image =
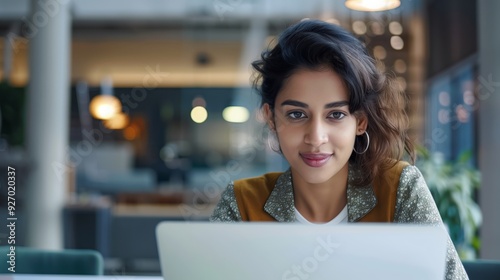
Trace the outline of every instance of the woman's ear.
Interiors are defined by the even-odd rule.
[[[274,114],[268,103],[265,103],[262,108],[263,114],[266,121],[270,129],[274,131],[275,129],[274,118]]]
[[[368,125],[368,120],[365,113],[361,113],[357,118],[357,125],[356,134],[359,135],[363,134],[366,130]]]

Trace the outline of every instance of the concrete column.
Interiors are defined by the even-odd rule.
[[[63,247],[62,216],[62,211],[67,180],[67,169],[61,167],[66,165],[66,155],[68,144],[69,131],[70,65],[71,20],[69,8],[71,0],[32,0],[30,14],[26,21],[27,29],[23,30],[29,42],[29,79],[27,103],[27,149],[30,165],[30,174],[28,179],[26,209],[28,226],[27,239],[28,246],[50,249],[58,249]]]
[[[498,214],[500,210],[500,175],[498,171],[500,160],[500,110],[500,66],[500,35],[498,28],[500,21],[498,14],[500,10],[500,1],[494,0],[478,0],[479,56],[479,70],[477,95],[480,100],[479,117],[479,167],[482,174],[482,180],[479,199],[484,221],[481,230],[481,239],[482,243],[480,257],[488,259],[500,259],[500,218]]]

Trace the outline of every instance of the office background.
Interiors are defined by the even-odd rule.
[[[348,9],[342,0],[287,1],[241,0],[188,1],[162,0],[14,1],[0,0],[0,48],[2,52],[0,74],[0,177],[1,221],[7,218],[8,165],[16,169],[16,244],[42,248],[91,248],[99,250],[105,256],[107,273],[159,274],[153,227],[161,220],[206,220],[223,188],[232,180],[286,169],[285,161],[268,147],[267,132],[258,111],[259,98],[251,88],[251,64],[285,27],[304,18],[318,18],[338,24],[355,33],[377,60],[379,69],[390,74],[408,95],[412,139],[444,163],[455,163],[465,158],[466,168],[480,170],[481,176],[480,188],[470,188],[470,198],[480,207],[479,229],[474,231],[474,249],[464,251],[463,258],[500,259],[500,219],[495,215],[500,197],[497,155],[500,151],[499,98],[500,73],[498,49],[500,37],[493,28],[499,24],[495,14],[500,8],[496,1],[452,0],[402,0],[399,8],[381,12],[365,12]],[[7,243],[9,232],[0,230],[0,245]],[[462,228],[457,239],[467,236]]]

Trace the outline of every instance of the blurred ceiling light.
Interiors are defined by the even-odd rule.
[[[196,123],[201,123],[205,122],[208,116],[208,112],[207,111],[204,107],[199,106],[195,106],[191,111],[190,115],[192,120]]]
[[[398,36],[392,36],[390,40],[390,43],[393,49],[398,50],[399,50],[403,49],[404,45],[404,42],[402,38]]]
[[[357,34],[358,35],[362,35],[366,33],[367,29],[367,28],[366,24],[362,21],[354,21],[352,24],[352,26],[353,32]]]
[[[122,111],[122,106],[118,98],[114,96],[110,95],[98,95],[91,100],[89,107],[90,112],[94,118],[104,120],[111,119],[114,115]]]
[[[377,21],[373,21],[371,25],[371,30],[374,35],[383,35],[385,32],[385,27],[382,25],[383,24]]]
[[[125,113],[119,112],[120,113],[116,113],[112,118],[105,120],[104,121],[104,126],[109,129],[112,129],[117,130],[125,128],[128,124],[129,122],[129,118]]]
[[[401,73],[405,73],[407,69],[406,63],[405,61],[401,59],[397,59],[394,63],[394,68],[396,72]]]
[[[229,106],[224,109],[222,114],[224,119],[228,122],[235,123],[241,123],[246,122],[249,118],[249,112],[247,108],[239,106]]]
[[[387,53],[384,47],[379,45],[373,48],[374,57],[380,60],[386,59]]]
[[[464,103],[467,105],[473,105],[475,101],[475,97],[472,91],[470,90],[465,90],[463,94]]]
[[[399,7],[401,3],[400,2],[399,0],[346,0],[345,2],[345,6],[350,9],[360,11],[369,11],[367,12],[383,11],[393,9]]]
[[[127,140],[134,140],[138,135],[138,130],[135,125],[131,125],[124,129],[123,134],[124,138]]]
[[[399,22],[395,21],[391,21],[389,25],[389,30],[392,35],[401,35],[403,31],[403,27],[402,26]]]
[[[159,154],[161,159],[164,161],[171,161],[178,157],[178,150],[177,146],[173,143],[169,143],[162,147]]]
[[[89,109],[91,114],[94,118],[99,119],[105,120],[110,119],[116,114],[122,111],[122,105],[119,99],[113,96],[112,82],[110,78],[102,79],[101,86],[101,95],[94,97],[91,101],[89,105]]]
[[[451,100],[449,93],[445,91],[441,91],[443,92],[440,92],[438,97],[440,105],[445,106],[445,107],[450,105],[450,98]]]
[[[469,114],[470,115],[467,109],[461,104],[455,108],[455,112],[458,120],[463,123],[464,123],[468,122],[469,118]]]
[[[439,122],[443,124],[448,124],[446,123],[450,122],[450,111],[445,109],[440,109],[438,113],[438,118]]]

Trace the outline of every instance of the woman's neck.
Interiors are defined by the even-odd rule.
[[[330,221],[338,215],[347,204],[347,191],[348,169],[348,164],[338,172],[338,173],[329,180],[320,184],[310,184],[293,175],[293,169],[292,172],[292,178],[294,193],[295,206],[304,218],[311,222],[318,223],[324,223]]]

